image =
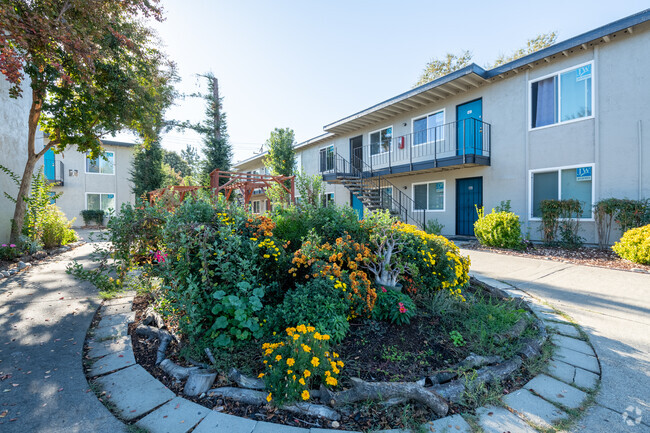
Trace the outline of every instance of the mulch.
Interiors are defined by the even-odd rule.
[[[620,258],[610,249],[603,250],[591,247],[583,247],[575,249],[532,244],[529,244],[525,250],[512,250],[501,248],[490,247],[482,245],[476,241],[472,241],[462,245],[462,248],[496,253],[514,256],[539,258],[573,264],[598,267],[643,273],[650,273],[650,266],[636,263],[626,260]]]

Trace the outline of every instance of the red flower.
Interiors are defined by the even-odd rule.
[[[405,308],[403,303],[401,302],[398,303],[399,307],[399,312],[402,313],[406,313],[408,310]]]

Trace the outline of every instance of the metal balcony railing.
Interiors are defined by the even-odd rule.
[[[480,120],[471,118],[445,124],[428,129],[415,132],[397,137],[387,137],[382,141],[374,142],[356,149],[354,153],[356,158],[362,160],[373,171],[381,170],[401,166],[410,166],[410,170],[419,163],[432,162],[434,167],[442,160],[448,160],[460,164],[478,161],[477,156],[484,157],[489,161],[491,150],[491,125]]]

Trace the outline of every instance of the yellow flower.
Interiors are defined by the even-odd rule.
[[[332,386],[336,386],[337,384],[338,383],[336,378],[330,376],[326,378],[326,382],[327,384]]]
[[[334,358],[338,358],[339,356],[339,354],[335,352],[333,352],[332,355]]]
[[[301,395],[302,399],[304,400],[308,400],[310,397],[309,391],[308,390],[304,390]]]
[[[293,375],[292,378],[294,382],[296,379],[296,375]]]
[[[264,254],[263,257],[267,259],[271,257],[270,256],[269,254]]]
[[[286,361],[287,365],[289,366],[293,366],[295,364],[295,360],[292,358],[288,358]]]
[[[311,350],[311,349],[308,345],[304,344],[302,344],[302,347],[304,351],[309,353]]]
[[[337,360],[337,365],[340,367],[344,367],[344,363],[343,362],[339,360],[338,362]]]
[[[293,372],[293,370],[289,370],[291,369],[287,370],[287,374],[292,374]]]
[[[304,370],[304,377],[307,378],[311,376],[311,372],[308,370]]]
[[[300,384],[304,386],[305,384],[306,386],[306,383],[304,379],[305,378],[300,378],[299,381]]]
[[[307,326],[307,331],[309,332],[313,332],[315,331],[315,327],[311,326]]]
[[[260,373],[258,376],[258,378],[260,378],[264,377],[264,373]]]
[[[296,328],[297,331],[304,334],[305,333],[307,332],[306,326],[303,324],[299,325]]]
[[[311,363],[314,367],[318,367],[320,363],[319,358],[315,357],[313,357],[311,361]]]
[[[331,376],[331,372],[330,371],[326,371],[325,374],[326,377],[330,377]]]
[[[275,357],[276,361],[280,361],[282,358],[282,356],[280,355],[278,355]]]
[[[293,337],[291,337],[295,340],[296,340],[300,338],[300,334],[293,334]]]
[[[323,340],[329,340],[330,338],[331,337],[327,334],[323,334],[322,337]]]
[[[266,398],[267,402],[270,402],[272,398],[272,393],[269,393]]]
[[[322,337],[320,333],[316,332],[317,333],[313,333],[315,334],[313,335],[315,339],[320,340],[322,339]]]

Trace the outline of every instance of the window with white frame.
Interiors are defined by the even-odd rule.
[[[593,62],[582,65],[558,72],[550,76],[546,76],[531,82],[530,86],[531,98],[531,128],[535,128],[572,121],[578,119],[591,117],[593,113]]]
[[[114,152],[104,152],[103,156],[93,159],[86,157],[86,173],[103,174],[114,174]]]
[[[392,139],[392,126],[376,131],[369,133],[369,138],[371,155],[375,155],[387,152],[390,150]]]
[[[331,206],[329,205],[334,204],[334,193],[326,193],[322,194],[322,203],[324,207]]]
[[[334,146],[330,144],[330,146],[320,149],[319,155],[320,161],[320,171],[322,172],[329,171],[334,169]]]
[[[116,206],[115,198],[115,194],[107,193],[86,193],[86,210],[103,210],[106,214],[111,209],[115,210]]]
[[[255,214],[259,214],[261,209],[260,201],[257,200],[252,202],[252,212]]]
[[[576,199],[581,203],[583,211],[580,218],[592,218],[593,190],[593,165],[571,166],[570,167],[538,170],[531,170],[531,183],[530,210],[532,218],[541,218],[541,202],[544,200],[561,200]]]
[[[443,126],[444,122],[444,111],[440,111],[417,118],[413,119],[413,145],[415,146],[425,144],[425,143],[439,141],[444,139],[444,130]]]
[[[436,181],[433,182],[417,184],[413,184],[413,191],[414,209],[417,210],[444,211],[445,197],[445,181]]]

